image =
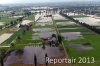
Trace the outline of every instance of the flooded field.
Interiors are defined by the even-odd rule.
[[[90,30],[70,20],[69,18],[61,16],[61,14],[55,11],[56,9],[50,11],[49,9],[48,11],[48,6],[46,10],[44,7],[43,12],[41,8],[40,10],[35,9],[36,10],[36,14],[35,12],[34,14],[34,9],[31,10],[29,8],[29,12],[33,11],[33,13],[31,15],[27,15],[24,17],[23,18],[21,22],[18,22],[18,26],[19,25],[21,24],[25,26],[14,28],[15,29],[10,29],[5,33],[1,35],[0,36],[0,44],[2,44],[1,47],[10,47],[6,54],[5,58],[4,59],[4,66],[20,66],[21,63],[24,66],[25,63],[25,66],[33,66],[37,61],[37,64],[37,66],[41,66],[42,65],[38,65],[39,64],[43,64],[42,66],[43,66],[44,66],[45,62],[45,55],[47,54],[48,57],[53,58],[64,58],[69,56],[67,55],[71,55],[68,57],[72,57],[72,56],[76,58],[77,57],[82,56],[84,57],[85,55],[90,56],[89,53],[94,56],[96,54],[96,56],[100,56],[94,51],[97,50],[98,50],[98,54],[99,52],[98,47],[99,43],[99,35],[98,35]],[[74,19],[73,15],[78,16],[78,18],[74,18],[81,22],[86,23],[90,25],[96,26],[100,26],[100,20],[92,17],[79,17],[80,15],[73,13],[69,13],[69,16],[72,16]],[[11,16],[15,18],[21,17],[19,16]],[[2,21],[1,23],[0,21],[0,25],[3,25]],[[94,54],[93,54],[91,50],[93,50],[94,52]],[[14,34],[13,37],[11,37],[12,35],[13,34]],[[56,65],[58,66],[62,66],[62,65]],[[6,39],[10,38],[9,40]],[[32,23],[31,24],[31,25],[28,24]],[[63,66],[66,66],[64,64]],[[96,36],[97,38],[94,37]],[[5,45],[7,46],[2,46]],[[78,53],[81,52],[80,54]],[[32,65],[27,65],[30,64]],[[16,27],[15,25],[14,27]],[[98,43],[96,43],[97,41]],[[19,65],[17,65],[18,63]],[[52,66],[51,64],[50,66]],[[54,66],[56,66],[55,64]],[[68,64],[67,66],[69,66]],[[17,29],[19,30],[16,30]],[[8,41],[5,41],[6,40]],[[95,45],[96,44],[98,45]],[[97,46],[97,49],[96,48]]]
[[[83,23],[86,23],[93,26],[100,26],[100,19],[98,19],[91,17],[84,17],[80,18],[74,18],[76,19]]]
[[[80,32],[65,32],[60,34],[66,39],[69,40],[73,40],[82,38],[82,36]]]
[[[32,30],[35,32],[47,32],[54,31],[54,29],[50,28],[36,28]]]
[[[84,46],[86,45],[78,44],[70,44],[67,46],[74,48],[78,51],[81,52],[82,51],[93,50],[94,48],[90,45]]]
[[[37,35],[41,38],[47,38],[51,36],[51,35],[57,33],[53,30],[55,29],[49,28],[36,28],[38,29],[33,29],[34,32],[37,32]],[[34,38],[34,33],[33,36]]]
[[[0,22],[0,26],[5,24],[4,23],[4,22]]]
[[[59,49],[58,47],[48,47],[47,45],[44,51],[41,45],[41,47],[28,46],[24,46],[26,47],[22,50],[18,50],[10,52],[10,54],[7,59],[6,59],[4,64],[6,65],[4,66],[9,66],[11,64],[18,62],[23,62],[25,64],[34,64],[34,55],[36,55],[37,59],[37,63],[40,64],[45,64],[45,56],[46,52],[48,56],[50,58],[55,58],[53,57],[58,58],[65,56],[64,55]],[[21,54],[22,56],[20,58],[16,55]]]
[[[50,17],[43,17],[43,16],[39,18],[37,22],[41,23],[42,21],[42,23],[45,22],[52,22],[52,18]]]
[[[36,23],[36,26],[43,26],[52,25],[54,23],[50,22],[47,22],[49,23]]]
[[[38,15],[37,14],[36,20],[37,18],[36,23],[35,25],[38,26],[43,26],[52,25],[53,24],[52,17],[45,17],[41,15],[42,16]]]
[[[58,14],[54,14],[56,15],[53,15],[55,21],[56,20],[65,20],[67,19]]]

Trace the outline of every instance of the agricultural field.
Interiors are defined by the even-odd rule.
[[[56,29],[54,23],[52,19],[52,17],[46,18],[48,17],[41,16],[41,19],[38,19],[37,22],[34,22],[34,15],[30,15],[32,16],[28,16],[23,19],[24,20],[26,20],[21,22],[30,21],[28,20],[32,21],[28,24],[31,24],[31,28],[30,26],[28,30],[27,27],[20,28],[19,30],[14,33],[14,34],[1,44],[1,46],[6,46],[4,47],[10,46],[9,50],[14,51],[19,50],[23,50],[24,49],[28,50],[32,48],[27,49],[29,48],[27,47],[33,47],[33,49],[36,49],[34,47],[37,47],[38,51],[41,49],[42,51],[43,52],[44,52],[43,49],[42,50],[41,48],[43,44],[43,42],[44,40],[42,39],[50,37],[52,34],[56,34],[56,30],[54,29]],[[57,47],[49,47],[49,44],[46,44],[47,49],[46,49],[50,54],[51,50],[55,51],[52,53],[56,54],[58,54],[58,55],[59,56],[63,56],[58,53],[63,53],[57,49],[60,49]],[[40,62],[45,63],[41,61],[40,61],[43,57],[41,57],[40,60],[37,60]],[[6,61],[5,64],[9,62],[10,61]],[[31,58],[31,54],[33,53],[29,52],[31,53],[30,56]],[[43,56],[44,55],[42,52],[42,55]],[[56,56],[57,55],[54,55],[55,58]],[[28,57],[24,58],[25,59],[28,59],[26,58]],[[27,52],[25,50],[23,51]],[[54,56],[52,55],[51,53],[51,56]],[[30,60],[29,62],[31,63]],[[29,60],[25,60],[27,61]],[[51,48],[53,49],[50,49]],[[55,52],[56,51],[58,52]]]
[[[44,16],[44,12],[43,15],[35,14],[28,15],[23,18],[22,21],[17,23],[18,24],[8,28],[6,28],[1,31],[0,32],[0,37],[5,37],[5,39],[0,39],[1,40],[3,40],[0,43],[0,47],[3,49],[7,49],[9,56],[7,56],[6,61],[3,63],[7,65],[12,64],[10,65],[14,66],[17,64],[21,64],[19,63],[26,64],[35,64],[34,60],[32,57],[36,55],[38,60],[38,63],[41,64],[45,64],[45,57],[44,57],[47,53],[50,57],[55,58],[66,58],[64,57],[70,58],[74,58],[78,59],[76,63],[73,63],[70,65],[75,66],[98,66],[100,65],[99,60],[100,62],[99,50],[100,52],[99,43],[100,35],[85,27],[79,24],[74,22],[67,18],[65,18],[59,14],[53,14],[52,16],[48,17]],[[99,19],[96,19],[92,17],[88,16],[78,15],[74,15],[76,16],[71,15],[70,17],[72,17],[80,21],[81,22],[86,23],[92,26],[96,26],[98,28],[100,27],[99,24],[96,23],[99,22]],[[57,37],[58,40],[58,35],[60,35],[63,40],[57,47],[51,46],[48,42],[44,42],[51,38],[52,34],[55,34]],[[2,18],[1,17],[0,22],[9,23],[12,21],[16,20],[18,18],[11,19],[13,18]],[[78,63],[79,59],[79,57],[83,58],[86,57],[87,59],[91,59],[87,62],[87,61],[83,63]],[[19,12],[18,14],[23,14],[23,12]],[[59,66],[65,66],[64,62],[63,64]],[[15,61],[10,61],[13,59],[15,59]],[[19,59],[20,60],[22,61],[20,63]],[[59,50],[63,49],[62,50],[62,51]],[[70,66],[67,64],[66,64],[66,65]],[[20,59],[19,58],[20,56]]]
[[[95,61],[96,62],[92,64],[90,63],[85,63],[81,64],[75,63],[71,64],[74,66],[81,66],[79,65],[88,66],[99,66],[100,63],[98,62],[100,61],[99,54],[100,56],[99,51],[100,51],[99,47],[99,43],[100,35],[95,33],[95,32],[92,31],[82,26],[71,21],[66,21],[68,20],[64,21],[63,20],[59,22],[60,21],[55,20],[55,21],[57,25],[58,30],[63,37],[64,37],[64,42],[63,40],[64,46],[65,47],[67,54],[68,52],[68,54],[70,58],[74,57],[72,58],[77,58],[78,59],[80,57],[84,57],[82,58],[87,57],[87,58],[90,57],[94,57]],[[82,20],[82,17],[78,18],[80,17],[76,18],[79,19],[81,18]],[[87,21],[86,23],[88,23]]]

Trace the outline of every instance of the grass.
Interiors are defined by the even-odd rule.
[[[68,52],[70,57],[76,57],[74,58],[81,57],[94,57],[96,61],[99,61],[100,59],[100,55],[99,57],[100,53],[99,54],[100,48],[99,49],[100,44],[99,43],[100,35],[84,35],[85,40],[84,38],[83,40],[81,39],[69,41],[66,42],[66,44],[76,44],[80,43],[80,44],[89,42],[87,43],[91,43],[91,44],[94,49],[94,50],[87,51],[79,52],[75,50],[77,49],[70,47],[65,47],[68,48],[69,52]]]
[[[26,46],[32,44],[30,45],[34,45],[42,42],[42,40],[40,39],[36,40],[32,40],[32,35],[35,33],[31,31],[33,30],[31,30],[32,28],[36,28],[35,27],[34,23],[35,24],[34,22],[33,25],[31,29],[28,31],[26,31],[24,35],[22,32],[22,29],[21,29],[17,32],[13,34],[15,35],[12,36],[2,44],[4,45],[4,43],[7,44],[11,43],[13,40],[14,39],[18,36],[22,37],[21,38],[21,40],[20,41],[16,41],[15,39],[14,43],[14,47],[11,47],[10,50],[15,50],[22,49]],[[29,16],[23,19],[33,20],[33,15]],[[37,28],[38,28],[38,27],[37,26]]]
[[[59,29],[59,32],[88,32],[90,30],[81,28],[79,29]]]
[[[100,40],[100,35],[96,35],[98,34],[94,35],[84,35],[84,38],[86,39],[80,39],[68,41],[64,41],[65,46],[67,53],[68,51],[69,56],[74,58],[83,57],[94,57],[96,62],[99,62],[100,61],[100,57],[99,54],[100,56],[99,50],[100,52],[100,43],[98,42],[100,42],[99,38]],[[79,44],[88,43],[86,42],[91,43],[91,46],[95,49],[91,50],[83,51],[80,52],[75,49],[75,48],[67,46],[67,44]],[[95,64],[97,63],[92,64],[94,65],[88,64],[81,64],[75,63],[77,64],[73,64],[73,66],[81,66],[79,65],[84,66],[86,65],[87,66],[89,65],[92,66],[99,66],[96,64],[100,64],[100,63]]]
[[[68,41],[66,40],[64,42],[66,50],[68,53],[70,57],[78,58],[78,57],[94,57],[95,59],[96,63],[97,61],[100,61],[100,56],[99,56],[100,54],[99,51],[100,51],[99,45],[100,46],[100,42],[99,42],[100,40],[99,39],[100,39],[100,35],[97,35],[97,34],[90,34],[88,35],[88,34],[83,34],[84,39],[76,39],[76,40],[71,40],[71,41]],[[82,51],[82,52],[78,52],[75,48],[72,47],[68,47],[67,44],[83,44],[83,43],[91,43],[91,46],[94,48],[94,50],[89,50],[89,51]],[[74,64],[73,66],[77,66],[78,65],[80,66],[81,64]],[[82,64],[84,66],[85,64]],[[86,64],[88,66],[89,64]],[[95,64],[93,66],[96,66]],[[83,32],[82,32],[83,33]],[[91,64],[90,64],[91,65]]]
[[[63,25],[65,26],[61,25],[57,25],[57,28],[79,28],[83,26],[81,26],[76,24],[74,25]]]
[[[12,21],[16,20],[16,18],[2,18],[1,17],[0,22],[8,23]]]
[[[20,41],[17,41],[13,44],[15,44],[15,46],[10,48],[12,50],[22,49],[26,46],[33,45],[37,45],[39,43],[43,44],[41,42],[43,41],[40,39],[36,40],[32,40],[32,35],[35,33],[31,31],[27,31],[24,35],[20,35],[21,39]]]
[[[21,29],[13,34],[11,37],[1,44],[3,45],[7,45],[11,43],[13,40],[14,42],[14,47],[11,47],[10,50],[14,50],[23,49],[25,46],[30,45],[36,45],[40,43],[43,44],[41,42],[43,41],[40,39],[36,40],[32,40],[32,35],[35,33],[31,31],[32,28],[36,28],[35,27],[34,23],[35,24],[34,22],[32,27],[28,32],[27,30],[25,34],[22,33],[22,30],[24,29]],[[33,20],[33,16],[34,17],[32,14],[31,16],[29,16],[23,19],[32,20]],[[19,36],[21,37],[21,40],[20,41],[16,41],[16,37]],[[37,26],[37,28],[38,28],[38,27]]]
[[[100,35],[97,34],[89,30],[88,29],[77,24],[75,25],[67,25],[65,26],[59,25],[56,27],[60,29],[61,27],[63,30],[58,30],[61,32],[81,32],[82,36],[83,34],[83,39],[81,38],[74,40],[69,40],[71,41],[65,40],[64,41],[64,45],[66,49],[66,51],[71,59],[72,56],[73,58],[84,57],[94,57],[94,58],[96,62],[92,64],[86,64],[88,63],[81,64],[75,63],[77,64],[72,64],[72,66],[99,66],[100,64],[99,60],[100,62],[100,51],[99,53],[100,49]],[[83,44],[84,43],[90,43],[91,45],[94,49],[92,50],[82,51],[80,52],[75,49],[76,48],[70,47],[69,48],[68,44]],[[88,17],[86,16],[72,16],[75,18],[84,17]],[[80,28],[78,29],[63,29],[64,28]]]
[[[32,44],[33,44],[33,45],[38,43],[43,41],[41,39],[37,40],[32,40],[32,36],[33,32],[32,31],[28,31],[24,34],[22,34],[22,29],[21,29],[15,33],[8,39],[4,42],[3,41],[2,45],[6,45],[10,44],[14,39],[14,47],[9,48],[12,50],[23,49],[25,45],[26,46]],[[19,37],[20,35],[21,39],[22,40],[18,41],[15,40],[18,35]]]
[[[32,15],[26,17],[23,19],[28,20],[34,20],[34,16]]]
[[[78,38],[80,39],[70,40],[71,41],[65,40],[64,42],[65,46],[67,44],[81,44],[89,42],[87,40],[83,38]]]

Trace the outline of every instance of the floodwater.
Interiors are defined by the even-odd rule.
[[[53,22],[51,17],[41,17],[36,21],[41,23],[42,21],[42,23],[45,22]]]
[[[43,26],[52,25],[54,23],[50,22],[47,22],[49,23],[36,23],[36,26]]]
[[[2,22],[0,22],[0,26],[3,25],[5,24]]]
[[[35,32],[48,32],[49,30],[49,32],[54,30],[51,28],[36,28],[32,30]]]
[[[56,32],[52,31],[48,31],[46,32],[40,32],[36,34],[38,35],[34,35],[33,33],[32,39],[35,40],[41,38],[48,38],[52,36],[52,34],[56,34]]]
[[[58,58],[59,58],[65,55],[60,51],[58,47],[50,47],[46,46],[45,50],[42,49],[42,46],[39,47],[27,46],[23,49],[23,56],[20,58],[16,57],[15,54],[16,56],[16,51],[11,52],[10,54],[11,55],[7,57],[7,59],[4,64],[6,65],[4,66],[10,66],[8,65],[16,62],[20,62],[21,61],[26,64],[34,64],[34,55],[36,55],[37,59],[37,63],[40,64],[45,64],[45,56],[46,52],[48,56],[50,58],[55,58],[53,57]]]
[[[32,40],[37,40],[41,38],[37,35],[34,35],[33,33]]]
[[[100,26],[100,22],[99,24],[100,20],[100,19],[98,19],[91,17],[83,17],[81,18],[74,18],[76,19],[83,23],[86,23],[93,26]]]
[[[82,36],[80,32],[65,32],[60,34],[66,39],[69,40],[73,40],[81,38]]]
[[[36,26],[41,26],[52,25],[53,23],[52,19],[53,18],[49,17],[40,16],[37,20]]]
[[[87,50],[92,50],[94,48],[91,46],[87,46],[80,44],[69,44],[67,45],[74,48],[78,51],[82,51]]]
[[[33,36],[33,40],[35,37],[46,38],[51,37],[53,33],[54,34],[55,34],[57,33],[53,30],[55,29],[49,28],[36,28],[38,29],[33,29],[34,32],[37,32],[37,35],[39,35],[34,37],[34,33]]]
[[[50,32],[43,32],[39,33],[39,36],[42,38],[48,38],[52,36],[52,34],[56,34],[56,32],[52,31]]]
[[[56,15],[53,15],[55,21],[56,20],[68,20],[66,18],[58,14],[54,14]]]

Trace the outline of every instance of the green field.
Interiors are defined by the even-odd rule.
[[[67,26],[58,25],[57,27],[60,33],[67,32],[81,32],[83,38],[75,39],[76,40],[72,40],[68,41],[70,40],[66,40],[62,41],[64,42],[64,47],[66,48],[66,52],[67,52],[70,58],[74,57],[72,58],[86,57],[91,57],[89,58],[94,57],[95,61],[95,63],[91,64],[86,63],[85,65],[85,63],[81,64],[75,63],[76,64],[72,64],[72,66],[99,66],[100,65],[99,60],[100,62],[100,52],[99,54],[100,48],[100,35],[99,35],[84,27],[76,24],[77,25],[65,25]],[[93,50],[89,50],[81,51],[82,52],[77,51],[74,47],[69,47],[68,44],[84,44],[85,43],[90,43],[91,45],[94,49]],[[77,29],[62,29],[64,28],[79,28]],[[57,24],[57,21],[56,22]]]
[[[0,45],[5,46],[12,44],[10,43],[14,43],[14,47],[11,47],[10,50],[12,50],[23,49],[25,46],[30,45],[34,45],[42,42],[42,40],[40,39],[36,40],[32,40],[32,35],[35,33],[31,30],[34,28],[39,28],[39,26],[35,26],[34,23],[35,25],[33,18],[34,16],[33,15],[29,16],[23,19],[25,20],[29,19],[27,20],[32,20],[34,22],[30,24],[34,25],[30,28],[31,29],[27,31],[27,29],[24,34],[23,31],[24,30],[26,29],[24,28],[22,28],[16,32],[9,38]],[[18,39],[16,38],[20,36],[20,41],[15,40]]]
[[[1,17],[0,22],[9,23],[12,21],[16,20],[16,18],[2,18]]]

